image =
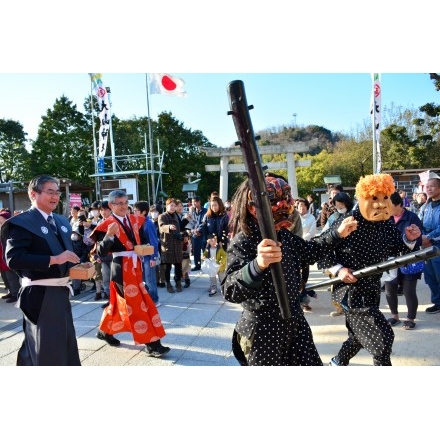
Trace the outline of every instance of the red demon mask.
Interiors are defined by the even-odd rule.
[[[265,178],[268,196],[271,206],[275,227],[277,231],[283,228],[290,228],[293,224],[289,219],[290,213],[291,215],[294,210],[293,200],[291,194],[291,186],[283,179],[278,177],[266,176]],[[256,210],[252,202],[251,195],[249,191],[249,209],[252,215],[256,218]]]

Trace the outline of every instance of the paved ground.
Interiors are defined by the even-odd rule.
[[[162,343],[171,347],[170,353],[162,359],[149,358],[143,351],[143,345],[135,345],[129,333],[123,333],[116,336],[122,341],[120,346],[115,348],[96,338],[97,326],[101,318],[103,301],[94,301],[94,292],[86,291],[71,300],[82,366],[140,366],[144,365],[167,366],[234,366],[238,365],[231,352],[231,337],[234,326],[241,310],[240,306],[225,302],[220,293],[214,297],[209,297],[207,291],[209,283],[208,277],[200,272],[193,272],[191,276],[192,285],[181,293],[170,294],[164,289],[158,289],[162,305],[159,310],[167,334]],[[430,315],[425,313],[425,309],[431,305],[429,291],[422,278],[418,285],[419,308],[416,330],[404,331],[400,325],[394,327],[395,333],[392,361],[394,366],[440,366],[440,314]],[[329,313],[332,309],[329,293],[323,288],[318,291],[318,299],[311,299],[312,312],[307,312],[306,317],[311,326],[318,350],[325,365],[336,354],[347,335],[343,317],[330,317]],[[17,352],[24,338],[21,328],[21,312],[13,305],[0,300],[0,366],[15,366]],[[372,358],[364,349],[351,362],[352,366],[372,365]],[[311,268],[309,283],[318,282],[325,279],[322,273]],[[404,318],[406,309],[404,298],[399,298],[399,311]],[[389,310],[383,293],[382,300],[382,311],[388,316]],[[4,292],[3,285],[0,285],[0,293]]]

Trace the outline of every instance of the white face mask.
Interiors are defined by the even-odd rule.
[[[71,240],[74,241],[78,241],[79,239],[79,238],[76,234],[72,234],[71,236]]]
[[[345,214],[347,212],[347,208],[341,208],[343,209],[338,209],[337,212],[341,214]]]
[[[94,217],[98,217],[99,215],[99,211],[97,210],[92,210],[91,212]]]
[[[158,212],[153,212],[152,214],[152,218],[155,219],[157,219],[159,214]]]

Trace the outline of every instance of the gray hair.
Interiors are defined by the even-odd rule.
[[[41,175],[34,177],[30,182],[28,186],[28,194],[30,198],[30,193],[33,191],[38,193],[42,192],[45,184],[49,182],[54,183],[59,187],[60,183],[60,182],[57,178],[47,175]]]
[[[128,198],[127,193],[123,190],[117,189],[119,190],[114,190],[109,193],[108,198],[108,203],[112,203],[113,204],[115,203],[117,198]]]

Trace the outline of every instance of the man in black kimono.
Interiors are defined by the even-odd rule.
[[[231,229],[232,238],[227,251],[227,260],[226,275],[222,283],[222,294],[228,302],[241,303],[243,311],[233,333],[232,346],[234,354],[240,364],[252,366],[322,365],[321,359],[316,349],[310,327],[305,318],[299,301],[302,284],[301,267],[312,264],[321,258],[323,253],[328,251],[356,228],[356,223],[348,217],[338,230],[328,234],[325,238],[307,242],[289,230],[292,224],[289,218],[294,209],[290,186],[282,177],[270,174],[265,177],[271,205],[278,243],[269,239],[263,239],[256,216],[256,211],[247,179],[238,189],[234,196]],[[281,315],[269,265],[281,261],[292,318],[284,319]]]
[[[46,366],[81,365],[78,350],[69,297],[70,293],[69,268],[81,260],[73,251],[71,237],[72,230],[69,221],[64,217],[53,213],[60,199],[59,181],[51,176],[42,175],[30,180],[28,193],[32,206],[29,210],[11,218],[2,226],[1,235],[6,261],[11,270],[16,271],[21,279],[22,286],[19,293],[19,306],[23,313],[24,340],[17,357],[17,366]]]
[[[403,236],[394,224],[389,221],[392,211],[391,195],[395,192],[394,182],[390,174],[376,174],[362,177],[356,187],[357,207],[350,213],[358,222],[358,229],[336,246],[334,251],[326,260],[324,264],[334,276],[338,276],[342,282],[334,286],[333,295],[344,311],[348,333],[348,338],[343,344],[338,354],[329,363],[333,366],[347,366],[352,358],[364,347],[373,357],[373,363],[377,366],[392,366],[390,358],[394,336],[391,326],[379,308],[381,291],[381,274],[373,275],[358,279],[352,275],[354,271],[385,261],[389,258],[414,250],[417,238],[422,234],[416,225],[408,225]],[[341,216],[328,231],[324,232],[322,236],[332,232],[332,228],[337,228],[344,216]]]

